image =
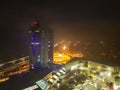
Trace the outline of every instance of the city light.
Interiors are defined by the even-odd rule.
[[[34,25],[38,25],[38,21],[37,20],[33,22]]]
[[[108,70],[111,71],[112,70],[109,66]]]
[[[66,49],[66,45],[64,45],[63,48],[64,51]]]
[[[101,69],[100,65],[99,67],[98,65],[98,69]]]
[[[110,77],[111,76],[111,72],[107,72],[107,76]]]
[[[30,43],[33,45],[39,45],[41,43],[37,42],[35,44],[35,42]]]
[[[35,30],[35,32],[41,32],[39,30]]]
[[[5,77],[7,78],[0,79],[0,83],[5,81],[9,80],[9,77]]]
[[[61,53],[54,53],[54,58],[53,63],[58,64],[66,64],[69,60],[70,62],[70,57],[68,55]]]
[[[62,57],[62,54],[60,53],[57,55],[60,57]]]

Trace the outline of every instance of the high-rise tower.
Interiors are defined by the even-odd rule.
[[[30,60],[31,68],[33,69],[37,69],[41,67],[47,67],[49,66],[49,62],[52,62],[53,58],[53,47],[54,49],[53,44],[53,32],[47,27],[42,24],[41,25],[38,21],[34,21],[33,23],[34,25],[35,26],[31,27],[29,33],[30,31],[31,45],[31,51]]]

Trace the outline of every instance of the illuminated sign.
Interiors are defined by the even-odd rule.
[[[38,21],[37,20],[33,22],[34,25],[38,25]]]

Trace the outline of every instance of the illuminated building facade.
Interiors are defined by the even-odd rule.
[[[30,61],[30,65],[32,69],[37,69],[41,67],[48,67],[49,65],[48,66],[49,62],[51,62],[53,59],[53,33],[50,29],[46,27],[41,25],[38,21],[35,21],[33,22],[34,26],[30,28],[30,32],[29,30],[31,41],[31,50]]]

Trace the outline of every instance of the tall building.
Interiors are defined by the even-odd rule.
[[[31,26],[29,33],[30,33],[31,46],[30,44],[31,48],[30,63],[31,68],[33,69],[37,69],[41,67],[48,67],[50,62],[52,62],[53,58],[53,50],[54,46],[53,41],[53,33],[49,28],[44,25],[40,23],[38,22],[40,21],[34,21],[33,24],[34,24],[32,28]]]

